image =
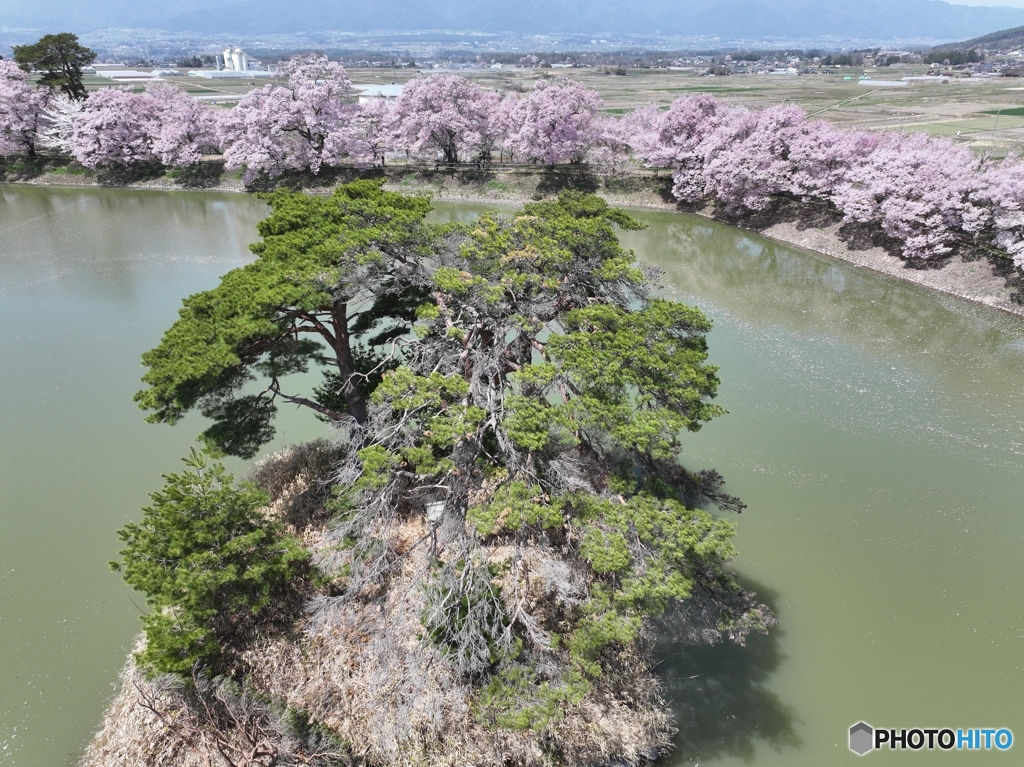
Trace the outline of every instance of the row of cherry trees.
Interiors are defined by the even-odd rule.
[[[681,97],[666,112],[650,105],[618,118],[601,112],[603,103],[597,93],[570,79],[540,80],[531,93],[500,95],[455,75],[435,75],[411,81],[393,105],[380,98],[358,105],[343,66],[317,54],[293,57],[283,68],[281,81],[250,92],[233,109],[213,110],[174,86],[158,83],[139,93],[116,87],[93,92],[81,103],[34,86],[17,66],[0,60],[0,153],[34,152],[41,147],[63,151],[90,168],[158,161],[170,167],[194,165],[204,153],[223,152],[228,169],[244,168],[247,181],[292,170],[319,172],[322,166],[351,162],[363,167],[382,164],[389,152],[446,163],[499,160],[549,165],[585,162],[606,171],[632,162],[672,171],[674,196],[691,205],[716,200],[730,216],[763,211],[781,197],[837,208],[847,221],[878,225],[911,258],[924,259],[944,255],[961,242],[1003,249],[1024,267],[1024,162],[1013,157],[994,164],[950,140],[914,133],[843,130],[823,120],[809,120],[800,108],[786,104],[755,111],[703,95]]]
[[[571,80],[542,81],[527,97],[497,95],[455,75],[436,75],[411,82],[394,105],[380,98],[357,105],[344,67],[318,54],[294,57],[282,67],[282,81],[250,92],[233,109],[213,110],[179,89],[161,82],[138,94],[130,88],[108,88],[93,92],[81,103],[36,86],[11,62],[0,63],[0,152],[33,154],[41,147],[65,152],[89,168],[157,161],[169,166],[194,165],[204,153],[222,151],[229,168],[245,168],[250,180],[262,174],[274,176],[289,170],[319,171],[321,167],[350,160],[359,165],[381,164],[388,152],[406,153],[412,157],[449,163],[489,160],[496,151],[500,157],[550,165],[600,158],[600,150],[613,143],[618,121],[600,113],[603,103],[596,93]]]
[[[992,244],[1007,251],[1024,266],[1024,163],[1012,157],[1001,163],[991,163],[948,139],[917,133],[856,131],[840,128],[824,120],[808,120],[803,110],[793,105],[777,105],[759,111],[733,106],[703,95],[680,98],[665,113],[652,108],[639,110],[625,119],[633,127],[627,133],[635,156],[649,167],[670,168],[673,173],[673,193],[678,199],[692,204],[715,198],[730,215],[766,210],[779,196],[836,207],[848,222],[876,224],[902,247],[904,257],[925,259],[946,254],[959,242]]]

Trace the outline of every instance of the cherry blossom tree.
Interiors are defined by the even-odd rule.
[[[337,62],[330,62],[325,55],[318,54],[294,56],[281,67],[287,78],[286,88],[291,92],[295,122],[295,131],[308,147],[310,169],[316,174],[322,162],[338,159],[324,155],[324,146],[329,135],[350,119],[358,111],[352,97],[352,87],[343,66]]]
[[[58,151],[63,154],[71,155],[75,124],[83,107],[83,102],[62,92],[56,94],[49,102],[43,112],[43,127],[39,134],[39,139],[41,146]]]
[[[154,160],[150,132],[158,114],[157,101],[148,93],[133,93],[130,87],[100,89],[89,94],[75,120],[69,147],[72,154],[83,166],[93,168],[130,165]]]
[[[295,56],[281,68],[287,80],[281,85],[268,85],[250,92],[233,109],[226,111],[218,122],[217,130],[228,169],[245,168],[247,183],[262,173],[274,177],[287,170],[308,170],[317,174],[322,165],[340,159],[327,149],[341,149],[342,141],[327,142],[330,135],[340,130],[356,111],[351,96],[351,84],[342,66],[321,54]]]
[[[833,195],[833,202],[849,221],[879,224],[886,234],[901,244],[904,258],[925,259],[948,254],[957,240],[965,236],[972,238],[983,230],[988,222],[988,210],[972,201],[983,183],[978,160],[969,150],[949,140],[929,136],[923,133],[889,133],[883,137],[864,163],[852,166]]]
[[[770,205],[774,196],[791,187],[792,165],[789,159],[789,145],[799,132],[805,121],[805,112],[795,105],[775,105],[760,111],[733,109],[703,143],[705,184],[707,189],[716,196],[729,214],[764,210]]]
[[[154,115],[148,130],[152,152],[165,166],[174,167],[191,166],[199,162],[203,153],[214,151],[218,148],[215,117],[210,109],[195,98],[178,88],[165,82],[147,87],[147,93],[153,103]]]
[[[1014,249],[1024,262],[1024,245],[1017,245],[1024,234],[1024,182],[1019,181],[1022,169],[1014,160],[985,175],[972,152],[950,141],[921,134],[872,134],[841,129],[823,121],[808,121],[803,111],[792,105],[780,105],[757,111],[728,106],[708,95],[678,98],[667,113],[659,114],[651,107],[641,108],[625,119],[626,137],[636,157],[649,167],[673,168],[675,197],[693,203],[713,195],[731,215],[766,208],[778,194],[833,204],[849,221],[876,224],[901,246],[905,258],[926,258],[947,254],[957,240],[979,241],[990,227],[1000,247]]]
[[[374,98],[360,105],[347,121],[334,130],[327,138],[325,151],[329,156],[337,158],[349,156],[357,167],[366,167],[383,166],[386,154],[394,145],[394,134],[395,110],[385,98]]]
[[[662,124],[666,114],[653,104],[646,104],[626,113],[619,119],[621,133],[627,142],[634,157],[646,167],[661,168],[671,167],[673,158],[667,157],[661,134]]]
[[[562,162],[583,162],[588,149],[596,143],[595,115],[603,106],[603,101],[596,92],[569,78],[558,78],[552,81],[544,79],[539,80],[516,114],[518,124],[513,126],[505,142],[517,155],[552,166]]]
[[[596,113],[591,125],[592,135],[586,155],[586,162],[596,171],[606,177],[618,176],[624,173],[629,166],[631,153],[630,138],[631,124],[627,121],[608,114]]]
[[[268,85],[245,95],[236,106],[218,115],[217,133],[228,169],[245,169],[244,180],[248,184],[261,174],[274,177],[291,168],[302,167],[305,159],[302,145],[287,129],[291,122],[291,96],[284,88]]]
[[[525,120],[525,100],[520,98],[516,94],[508,93],[494,108],[491,118],[494,133],[500,137],[500,160],[503,161],[507,158],[509,162],[514,162],[517,157],[517,146],[508,139],[515,135]]]
[[[51,89],[45,86],[37,87],[29,81],[28,76],[12,61],[0,60],[0,156],[24,152],[31,156],[35,155],[41,129],[44,122],[44,112],[52,95]]]
[[[1024,269],[1024,160],[1018,156],[1009,155],[1001,163],[990,168],[985,175],[985,182],[972,197],[975,203],[986,208],[989,212],[995,245],[1009,254],[1018,268]]]
[[[708,195],[704,170],[708,156],[724,147],[723,141],[729,133],[718,134],[719,129],[736,110],[728,107],[718,99],[705,95],[681,97],[675,101],[667,112],[659,116],[652,113],[650,109],[638,111],[632,119],[639,132],[630,140],[634,150],[647,167],[673,168],[673,195],[682,202],[697,203]],[[740,116],[746,114],[746,110],[739,110]],[[649,127],[647,131],[640,132],[645,125]]]
[[[525,99],[511,93],[502,99],[459,76],[437,75],[411,81],[393,106],[383,99],[356,105],[344,69],[320,54],[294,57],[283,67],[285,81],[253,91],[218,119],[201,103],[169,85],[155,85],[142,94],[115,88],[93,92],[83,104],[34,86],[14,64],[0,61],[0,152],[34,152],[37,144],[70,153],[89,168],[159,160],[168,166],[193,164],[219,140],[230,168],[245,167],[247,181],[292,169],[318,172],[322,165],[347,158],[362,168],[381,165],[388,150],[405,149],[409,154],[454,163],[471,156],[487,160],[494,146],[501,146],[503,159],[544,163],[587,162],[606,175],[622,172],[631,157],[648,167],[671,169],[675,198],[691,204],[716,199],[731,216],[765,209],[779,196],[834,206],[848,221],[878,226],[912,260],[948,255],[957,243],[992,244],[1007,251],[1024,269],[1024,160],[1012,157],[988,169],[969,150],[947,139],[918,134],[867,132],[842,129],[822,120],[811,120],[795,105],[778,105],[759,110],[729,105],[708,95],[681,97],[665,112],[650,104],[619,118],[602,114],[599,95],[571,79],[542,80]]]
[[[493,144],[496,134],[495,116],[499,102],[497,94],[482,89],[465,78],[454,75],[431,75],[407,84],[395,103],[396,129],[399,146],[414,155],[436,159],[452,164]]]
[[[789,156],[792,166],[791,194],[805,202],[813,200],[831,202],[833,195],[845,181],[851,168],[863,165],[882,139],[881,133],[843,129],[823,120],[806,121],[789,143]]]

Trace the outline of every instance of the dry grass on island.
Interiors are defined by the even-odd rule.
[[[511,727],[497,725],[496,718],[524,714],[481,705],[480,689],[459,678],[439,651],[423,649],[424,594],[418,578],[429,565],[426,546],[406,558],[403,565],[373,597],[319,609],[301,619],[287,636],[265,637],[245,654],[249,669],[245,700],[224,691],[235,713],[248,715],[248,729],[221,722],[232,743],[221,747],[240,765],[332,763],[310,757],[288,731],[285,709],[302,710],[338,739],[324,751],[339,754],[336,763],[376,765],[469,765],[644,764],[668,750],[674,730],[654,673],[649,636],[608,657],[602,676],[579,701],[544,701],[542,694],[520,700],[535,707]],[[194,726],[204,715],[191,709],[179,683],[164,676],[149,681],[130,658],[121,676],[121,687],[79,767],[204,767],[212,763],[187,741],[214,752],[215,728]],[[283,522],[315,552],[324,545],[326,488],[321,478],[335,451],[326,441],[319,441],[273,454],[254,468],[252,478],[274,497],[266,512]],[[486,548],[493,564],[506,566],[501,579],[528,578],[531,610],[551,625],[578,603],[579,578],[556,551],[535,547],[525,556],[509,545]],[[395,527],[387,544],[399,555],[424,535],[423,520],[411,517]],[[540,666],[553,682],[571,672],[567,651],[551,651]],[[275,758],[244,760],[262,741],[274,744]],[[163,719],[145,706],[156,703]],[[517,593],[507,582],[503,594]],[[197,732],[205,728],[207,743]]]

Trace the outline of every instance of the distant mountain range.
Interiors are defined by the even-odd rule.
[[[942,45],[941,48],[951,50],[968,50],[974,48],[982,48],[1007,50],[1024,47],[1024,26],[999,31],[971,39]]]
[[[956,6],[937,0],[652,0],[639,4],[630,0],[359,0],[254,0],[216,4],[208,0],[112,0],[102,3],[84,3],[77,0],[0,0],[0,27],[35,27],[83,32],[110,27],[156,28],[200,33],[279,34],[329,30],[359,32],[382,30],[406,31],[452,29],[527,35],[544,34],[714,36],[727,40],[817,39],[874,40],[958,40],[1024,24],[1024,8]]]

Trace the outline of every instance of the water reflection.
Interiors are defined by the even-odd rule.
[[[788,748],[798,748],[802,742],[795,729],[799,721],[796,710],[767,687],[768,680],[786,659],[780,647],[783,631],[777,627],[767,635],[754,634],[743,647],[727,641],[711,646],[678,647],[666,639],[659,643],[658,652],[661,659],[658,668],[663,680],[663,690],[673,712],[678,732],[675,751],[663,761],[667,765],[680,765],[727,757],[753,761],[758,744],[762,743],[778,751]],[[777,595],[768,587],[746,580],[742,586],[757,592],[760,598],[775,611]]]
[[[1013,382],[1024,374],[1024,324],[1018,318],[855,267],[696,216],[641,212],[636,217],[654,225],[643,231],[622,233],[622,241],[641,257],[663,268],[671,288],[716,316],[727,312],[733,320],[753,328],[779,325],[798,335],[851,343],[872,354],[894,352],[913,359],[958,388],[971,390],[982,377],[1000,388],[992,394],[1011,398],[1024,407],[1024,394]]]
[[[253,198],[212,194],[168,194],[108,190],[42,189],[0,186],[0,390],[5,395],[0,401],[0,765],[70,765],[95,728],[138,627],[138,613],[120,579],[105,566],[120,547],[114,531],[137,516],[163,472],[174,470],[201,426],[196,418],[176,429],[147,425],[132,399],[140,375],[139,354],[154,345],[175,316],[183,296],[216,285],[218,276],[251,257],[246,248],[266,207]],[[322,425],[289,409],[281,414],[282,438],[300,440],[320,435]]]
[[[51,290],[92,300],[112,300],[124,306],[136,304],[139,295],[138,270],[178,271],[182,264],[240,264],[249,243],[256,239],[255,223],[266,214],[266,205],[250,196],[179,192],[173,195],[129,190],[98,190],[52,189],[0,186],[0,294],[20,295]]]

